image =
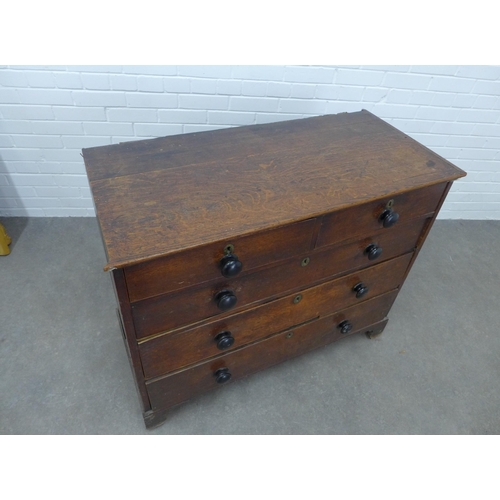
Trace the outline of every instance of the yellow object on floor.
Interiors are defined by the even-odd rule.
[[[11,239],[6,232],[5,228],[1,223],[0,225],[0,255],[6,255],[10,254],[9,244],[11,243]]]

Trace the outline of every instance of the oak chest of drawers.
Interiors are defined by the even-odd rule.
[[[104,270],[111,271],[119,306],[119,317],[148,428],[164,421],[170,408],[204,392],[355,333],[380,334],[385,327],[389,311],[427,235],[453,181],[466,173],[367,111],[358,112],[189,134],[86,149],[82,150],[108,260]]]

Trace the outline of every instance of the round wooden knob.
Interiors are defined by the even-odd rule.
[[[365,252],[368,256],[369,261],[370,260],[374,260],[378,258],[381,254],[383,249],[375,244],[370,244],[365,250]]]
[[[237,303],[237,298],[234,293],[230,290],[224,290],[216,294],[215,299],[218,308],[222,311],[226,311],[232,308]]]
[[[340,323],[339,322],[338,328],[339,328],[341,333],[343,334],[347,334],[348,333],[352,330],[353,326],[352,325],[348,320],[345,320]]]
[[[370,290],[361,282],[360,282],[353,287],[353,290],[356,294],[356,298],[360,298],[364,296]]]
[[[229,369],[224,367],[217,370],[214,375],[217,383],[222,384],[228,382],[231,378],[231,374],[229,371]]]
[[[380,216],[380,219],[383,223],[383,227],[387,228],[391,227],[397,222],[399,218],[399,214],[395,212],[390,209],[385,209]]]
[[[215,339],[217,347],[220,350],[224,350],[229,348],[233,345],[235,340],[230,331],[223,331],[216,335]]]
[[[243,266],[241,262],[235,254],[226,254],[220,261],[221,272],[224,277],[228,278],[233,277],[237,275],[241,272]]]

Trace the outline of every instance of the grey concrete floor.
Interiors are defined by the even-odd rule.
[[[388,327],[377,341],[356,335],[226,386],[173,409],[168,420],[161,427],[146,431],[116,316],[116,303],[109,276],[102,271],[105,257],[95,218],[9,218],[1,220],[13,240],[10,256],[0,257],[0,433],[5,434],[397,434],[500,434],[500,268],[500,221],[437,221],[390,314]]]

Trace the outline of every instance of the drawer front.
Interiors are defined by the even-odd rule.
[[[133,315],[137,338],[141,338],[178,328],[222,314],[216,303],[216,295],[226,289],[236,296],[237,301],[231,312],[239,311],[250,305],[267,299],[271,300],[292,290],[298,290],[326,279],[370,266],[377,262],[382,262],[414,250],[420,234],[427,223],[427,219],[417,219],[402,225],[393,231],[380,231],[372,236],[339,246],[312,251],[273,267],[264,269],[242,277],[230,280],[220,280],[200,288],[185,290],[179,293],[161,296],[132,304]],[[375,244],[382,249],[381,255],[375,260],[369,260],[366,250],[370,244]],[[303,266],[305,258],[309,259],[308,264]]]
[[[170,292],[222,277],[220,262],[225,255],[225,247],[232,244],[234,253],[242,264],[241,276],[251,270],[270,263],[277,262],[308,251],[311,247],[312,243],[315,218],[279,228],[225,241],[220,243],[208,245],[151,261],[131,266],[125,269],[125,273],[130,301],[132,302]]]
[[[297,325],[302,324],[319,316],[331,315],[331,300],[321,300],[321,290],[309,290],[298,304],[293,304],[293,297],[287,297],[229,318],[222,322],[217,322],[184,332],[166,335],[138,344],[144,373],[146,379],[154,378],[182,368],[231,351]],[[342,326],[344,331],[358,330],[365,325],[376,322],[387,315],[399,291],[394,290],[342,310],[333,316],[333,322],[337,325],[345,321]],[[234,341],[232,346],[222,352],[218,347],[215,338],[226,331]]]
[[[243,348],[223,356],[200,364],[171,375],[146,383],[153,411],[159,408],[171,407],[219,386],[215,375],[218,370],[227,368],[231,376],[231,381],[237,380],[251,374],[340,339],[346,335],[341,334],[334,317],[330,316],[280,333],[255,344]],[[375,334],[382,332],[387,322],[386,318],[374,324],[366,324],[359,330],[351,332],[356,334],[367,330]]]
[[[393,231],[401,224],[413,219],[422,217],[435,211],[448,183],[442,183],[412,191],[395,196],[388,196],[379,200],[329,214],[323,218],[316,245],[319,247],[338,243],[357,235],[370,234],[383,228],[388,232]],[[391,210],[399,215],[399,219],[392,227],[384,228],[383,223],[380,218],[386,209],[386,206],[390,200],[394,201]]]

